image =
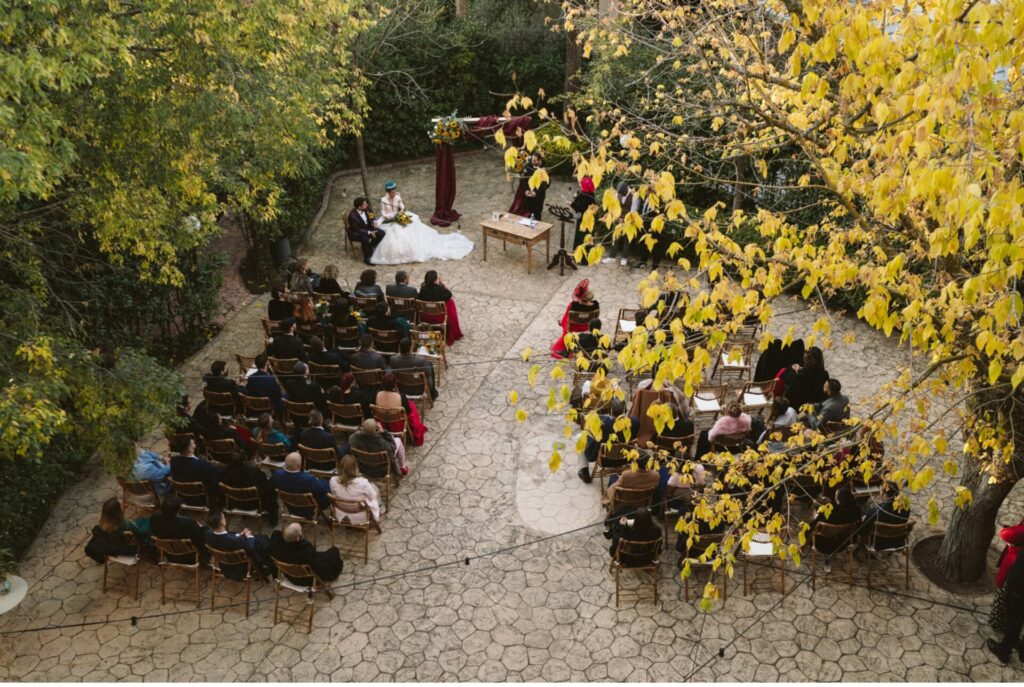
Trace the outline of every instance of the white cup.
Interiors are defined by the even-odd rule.
[[[500,212],[496,211],[492,211],[492,219],[495,220],[499,220],[500,218]]]

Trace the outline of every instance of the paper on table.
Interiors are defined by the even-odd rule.
[[[636,327],[636,321],[619,320],[619,327],[621,331],[625,333],[629,333],[633,331]]]
[[[533,227],[534,226],[533,221],[531,218],[523,218],[517,222],[517,224],[529,227]]]

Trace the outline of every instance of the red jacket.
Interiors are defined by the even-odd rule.
[[[1024,522],[1018,525],[1004,528],[999,533],[1000,538],[1008,544],[999,561],[999,565],[995,580],[996,586],[1001,589],[1005,582],[1006,578],[1016,559],[1024,543]]]

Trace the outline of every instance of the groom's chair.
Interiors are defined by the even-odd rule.
[[[343,217],[343,232],[345,240],[347,252],[354,258],[358,258],[358,257],[354,243],[351,238],[349,224],[349,214],[345,213]]]

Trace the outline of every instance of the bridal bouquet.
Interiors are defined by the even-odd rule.
[[[406,226],[412,223],[412,219],[407,211],[403,210],[396,214],[394,220],[398,225],[402,226]]]

